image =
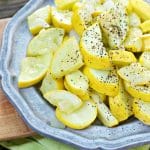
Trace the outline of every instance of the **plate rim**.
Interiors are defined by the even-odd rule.
[[[17,12],[8,24],[7,24],[3,34],[1,49],[0,54],[0,67],[1,81],[2,89],[8,98],[10,102],[15,108],[19,113],[23,119],[31,129],[39,133],[40,134],[50,138],[54,138],[64,142],[65,143],[76,145],[77,147],[85,149],[96,149],[100,148],[108,150],[114,150],[142,144],[149,143],[150,141],[150,132],[148,133],[138,134],[130,136],[125,137],[121,139],[113,140],[108,141],[108,140],[104,141],[103,139],[91,140],[85,138],[75,134],[76,133],[67,133],[70,131],[65,131],[60,129],[49,126],[49,129],[46,128],[45,131],[39,128],[35,122],[41,123],[40,119],[36,118],[31,112],[25,112],[25,107],[19,106],[17,104],[15,100],[15,98],[22,99],[15,91],[10,91],[13,89],[11,84],[11,80],[7,69],[8,55],[11,45],[11,36],[12,38],[14,32],[13,29],[17,23],[21,22],[29,13],[36,9],[36,6],[45,1],[43,0],[30,0],[22,9]],[[25,103],[21,102],[24,103],[21,105],[26,106]],[[46,132],[48,129],[49,133],[47,134]],[[73,136],[74,138],[72,139],[69,138]]]

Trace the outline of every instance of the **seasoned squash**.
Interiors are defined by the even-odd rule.
[[[119,76],[123,79],[128,82],[130,82],[135,85],[142,85],[150,83],[150,70],[149,70],[146,68],[140,65],[142,64],[138,63],[133,63],[129,66],[126,66],[119,69],[118,72]]]
[[[49,92],[45,94],[44,93],[44,98],[51,104],[55,106],[62,112],[67,113],[71,113],[76,110],[80,107],[81,107],[82,103],[81,99],[79,98],[75,95],[70,92],[63,90],[53,90]]]
[[[108,70],[110,71],[102,70],[98,70],[87,67],[85,67],[83,71],[84,73],[88,78],[90,82],[90,87],[94,89],[96,91],[103,94],[110,96],[116,96],[118,94],[119,90],[119,83],[117,74],[115,70]]]
[[[112,113],[116,118],[119,122],[127,120],[129,116],[130,117],[132,114],[133,116],[132,107],[133,97],[131,96],[125,91],[124,86],[121,80],[120,79],[119,86],[119,92],[117,96],[113,97],[109,97],[109,103],[110,109]]]
[[[53,57],[50,71],[53,77],[56,78],[61,78],[61,77],[66,75],[67,74],[77,70],[82,66],[83,66],[82,56],[80,52],[79,46],[75,38],[74,37],[70,37],[69,39],[64,41],[63,43],[56,52]]]
[[[125,86],[125,88],[130,95],[134,97],[142,100],[146,102],[150,102],[150,85],[134,85],[128,82],[124,82]]]
[[[82,52],[85,64],[90,67],[97,69],[110,69],[112,66],[107,52],[105,47],[103,46],[102,39],[101,31],[98,23],[95,23],[86,30],[84,31],[80,41],[81,52]]]
[[[56,116],[58,119],[60,121],[65,125],[71,128],[76,129],[83,129],[87,127],[91,124],[92,124],[95,119],[96,119],[97,115],[97,108],[95,104],[91,101],[85,101],[80,108],[73,112],[69,114],[68,114],[61,112],[57,107],[56,112]]]
[[[84,100],[88,100],[89,98],[88,88],[89,88],[88,78],[80,71],[79,70],[66,75],[65,77],[65,81],[64,84],[67,90],[77,95],[82,99]]]
[[[133,106],[133,110],[135,117],[141,121],[145,124],[150,125],[150,102],[145,102],[140,99],[134,99]]]

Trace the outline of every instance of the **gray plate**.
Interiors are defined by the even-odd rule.
[[[1,52],[0,68],[1,80],[2,87],[4,91],[8,97],[10,101],[15,107],[27,124],[35,131],[43,135],[48,137],[52,137],[58,139],[67,143],[75,145],[82,149],[104,149],[108,150],[123,149],[134,145],[138,145],[150,142],[150,128],[147,126],[136,120],[131,118],[130,120],[123,124],[117,127],[113,128],[108,128],[96,123],[87,129],[78,131],[67,128],[63,128],[63,125],[59,123],[55,117],[54,111],[52,107],[44,100],[42,98],[36,88],[33,87],[24,89],[18,89],[17,84],[17,77],[18,77],[21,60],[25,57],[28,43],[32,37],[28,30],[26,19],[27,16],[37,9],[47,4],[53,4],[53,0],[31,0],[26,6],[17,13],[9,23],[6,28],[4,34]],[[57,128],[52,126],[61,126],[62,128]]]

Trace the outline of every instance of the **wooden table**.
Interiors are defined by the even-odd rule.
[[[14,108],[8,101],[6,97],[0,88],[0,139],[1,141],[4,140],[14,139],[24,137],[33,135],[35,133],[30,129],[28,128],[20,117],[19,115]],[[0,22],[0,42],[2,38],[2,33],[4,28],[6,24],[10,19],[1,19]]]
[[[21,8],[23,5],[24,7],[24,4],[29,0],[0,0],[0,18],[3,18],[10,17],[15,14],[17,10]]]

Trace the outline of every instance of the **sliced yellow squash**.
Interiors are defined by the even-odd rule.
[[[30,32],[34,35],[38,33],[39,33],[39,32],[41,29],[50,27],[50,25],[49,25],[51,22],[51,8],[48,4],[48,6],[46,6],[42,8],[39,9],[29,16],[28,17],[28,24]]]
[[[58,9],[70,9],[71,10],[74,4],[80,0],[55,0],[55,4]]]
[[[140,27],[144,33],[150,32],[150,20],[148,20],[140,24]]]
[[[123,66],[128,65],[132,63],[137,61],[136,58],[132,52],[130,52],[123,50],[110,50],[109,52],[109,56],[113,64],[119,66]]]
[[[47,54],[47,55],[36,57],[28,57],[24,58],[21,64],[21,70],[19,75],[18,84],[19,88],[24,88],[34,85],[42,80],[45,75],[47,72],[50,65],[51,60],[52,58],[52,54]]]
[[[102,37],[99,25],[98,23],[95,23],[86,30],[84,32],[81,38],[80,45],[82,54],[83,54],[84,61],[87,66],[97,69],[110,69],[112,67],[110,61],[108,54],[106,50],[103,45],[102,41]]]
[[[139,60],[140,64],[149,69],[150,69],[150,52],[143,52],[143,54],[141,55]]]
[[[132,11],[132,8],[130,0],[113,0],[114,2],[123,6],[124,6],[124,7],[128,13],[129,15]]]
[[[70,92],[63,90],[54,90],[49,92],[45,94],[44,93],[44,98],[51,104],[55,106],[62,112],[67,113],[71,113],[76,110],[80,107],[81,107],[82,103],[81,99],[79,98],[75,95]]]
[[[146,34],[144,35],[143,36],[142,34],[141,39],[143,43],[142,51],[150,51],[150,34]]]
[[[42,84],[40,88],[40,92],[41,91],[43,95],[53,90],[63,90],[64,88],[63,79],[54,79],[50,73],[48,72],[44,78],[42,82]]]
[[[90,82],[90,87],[94,89],[96,91],[103,94],[110,96],[116,96],[118,93],[119,87],[118,78],[117,74],[115,70],[108,70],[110,71],[102,70],[98,70],[87,67],[85,67],[83,71],[84,73],[88,78]]]
[[[59,48],[54,55],[53,60],[52,58],[51,70],[50,68],[53,77],[58,78],[60,78],[65,75],[72,72],[77,70],[83,65],[82,56],[80,52],[79,46],[75,38],[74,37],[70,37],[69,39],[64,41],[63,43]]]
[[[76,71],[66,75],[65,77],[65,81],[64,84],[67,90],[77,95],[82,99],[84,100],[88,100],[89,99],[89,95],[88,90],[89,86],[88,82],[89,82],[87,77],[80,71],[78,71],[80,70]]]
[[[64,30],[59,28],[49,28],[51,29],[43,30],[36,36],[31,40],[28,46],[27,51],[27,56],[36,56],[43,55],[50,52],[50,51],[54,52],[61,44],[63,40],[64,34]]]
[[[149,3],[148,3],[143,0],[130,0],[131,2],[131,3],[133,10],[143,21],[148,20],[150,19],[150,12],[149,14],[150,7]]]
[[[71,22],[72,16],[72,12],[67,10],[62,10],[64,11],[60,10],[59,10],[54,7],[52,7],[52,21],[54,26],[57,27],[63,28],[66,32],[69,32],[72,28],[72,20]]]
[[[110,9],[110,10],[103,13],[99,16],[99,21],[102,29],[108,41],[109,46],[113,49],[120,48],[121,45],[124,40],[125,40],[127,32],[128,32],[128,18],[126,14],[126,12],[123,6],[119,5],[115,5],[115,6]]]
[[[128,82],[124,82],[125,84],[125,88],[130,95],[136,98],[139,98],[143,100],[143,101],[150,102],[150,85],[140,85],[142,86],[138,85],[134,85]]]
[[[112,113],[117,119],[119,122],[127,120],[129,116],[130,117],[132,114],[133,116],[132,107],[133,97],[131,96],[125,91],[124,86],[121,80],[120,79],[119,86],[119,92],[117,96],[113,97],[109,97],[109,106]]]
[[[71,128],[76,129],[83,129],[87,127],[92,124],[95,119],[96,119],[97,113],[97,108],[95,104],[91,101],[85,101],[80,108],[73,112],[69,114],[68,114],[61,112],[57,107],[56,112],[56,116],[60,122],[61,122],[65,125]]]
[[[132,27],[139,27],[141,23],[141,21],[137,14],[135,13],[131,13],[129,16],[129,26]]]
[[[74,9],[74,12],[72,18],[72,24],[75,31],[81,36],[84,30],[88,28],[92,23],[92,18],[91,9],[88,9],[90,8],[86,5],[81,5],[83,6],[77,9]]]
[[[145,102],[140,99],[134,99],[133,106],[133,111],[136,118],[137,118],[145,124],[150,125],[150,102]]]
[[[142,43],[143,45],[141,38],[140,37],[142,36],[142,32],[140,28],[136,27],[131,27],[127,36],[124,42],[124,46],[128,51],[135,52],[141,52],[142,50]]]
[[[123,79],[128,82],[130,82],[135,85],[142,85],[150,83],[150,70],[149,70],[146,68],[140,65],[142,64],[138,63],[133,63],[129,66],[126,66],[119,69],[118,72],[119,76]]]
[[[104,125],[108,127],[112,127],[118,125],[118,121],[112,114],[107,106],[107,105],[104,104],[100,98],[99,95],[98,95],[94,93],[90,93],[92,99],[95,103],[97,105],[98,113],[98,118]]]

